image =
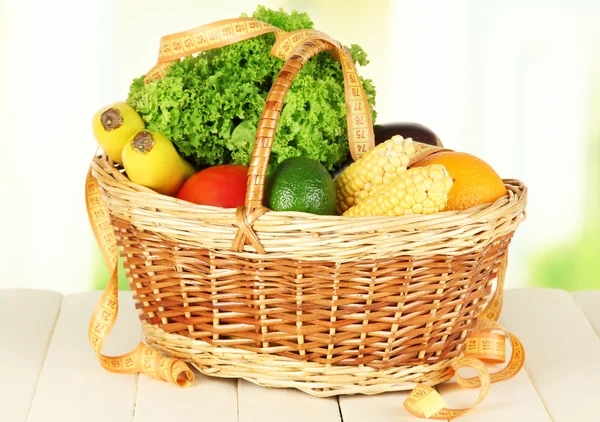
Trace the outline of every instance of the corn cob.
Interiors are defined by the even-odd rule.
[[[397,179],[376,190],[367,198],[343,213],[344,216],[397,216],[409,214],[429,214],[443,210],[448,200],[448,194],[453,184],[452,179],[443,165],[435,164],[424,167],[414,167],[400,174]]]
[[[351,207],[360,203],[370,195],[377,188],[390,182],[407,170],[411,155],[416,154],[416,149],[411,138],[405,139],[401,136],[397,135],[375,147],[358,160],[350,165],[335,178],[337,197],[337,213],[341,214]]]

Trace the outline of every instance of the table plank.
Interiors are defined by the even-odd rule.
[[[63,297],[61,293],[41,290],[19,289],[0,290],[0,322],[2,327],[0,335],[0,372],[2,379],[0,386],[0,393],[2,405],[2,420],[18,422],[26,420],[35,392],[40,372],[42,368],[46,353],[59,312]]]
[[[339,397],[339,403],[342,416],[344,422],[363,422],[367,421],[388,422],[412,422],[423,421],[423,419],[415,417],[406,411],[403,406],[404,401],[408,396],[411,391],[402,391],[371,395],[347,395]]]
[[[571,296],[566,291],[553,289],[528,288],[506,290],[504,307],[500,320],[502,324],[510,329],[524,344],[526,355],[525,368],[549,414],[556,422],[585,421],[598,421],[597,408],[597,401],[600,396],[600,359],[600,340]]]
[[[327,398],[318,398],[294,389],[265,388],[243,380],[238,380],[238,402],[239,422],[279,422],[283,421],[290,422],[333,422],[341,420],[339,412],[338,402],[335,397]]]
[[[158,421],[194,420],[228,422],[238,422],[237,401],[237,381],[233,379],[222,379],[204,376],[195,371],[195,380],[192,386],[185,388],[179,388],[171,384],[146,376],[140,376],[139,378],[135,412],[133,420],[137,422]]]
[[[101,293],[96,291],[68,295],[64,298],[62,308],[40,377],[35,397],[32,404],[28,422],[56,421],[67,422],[95,421],[128,422],[132,420],[136,393],[137,375],[114,374],[107,371],[101,367],[88,341],[87,332],[90,316]],[[130,292],[120,292],[119,297],[119,313],[116,324],[106,343],[103,352],[109,355],[116,355],[126,353],[135,347],[141,339],[141,328]]]
[[[595,290],[591,291],[582,291],[574,292],[571,294],[578,305],[580,307],[595,330],[598,336],[600,336],[600,290]]]

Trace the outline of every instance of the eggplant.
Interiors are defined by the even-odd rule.
[[[400,135],[405,138],[412,138],[413,141],[435,146],[442,146],[442,142],[436,134],[432,130],[425,126],[418,123],[408,122],[392,122],[378,125],[374,125],[375,144],[377,145],[386,141],[395,135]]]

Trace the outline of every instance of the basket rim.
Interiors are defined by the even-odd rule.
[[[96,156],[92,161],[92,174],[99,182],[104,200],[114,217],[126,221],[138,230],[155,233],[164,240],[186,247],[201,247],[224,254],[246,258],[289,258],[312,261],[346,261],[387,258],[401,255],[405,256],[458,255],[480,250],[496,239],[512,233],[526,217],[527,188],[520,180],[503,178],[508,194],[494,202],[459,211],[444,211],[426,215],[418,214],[395,217],[386,216],[368,217],[325,216],[300,212],[267,211],[254,222],[252,227],[267,254],[258,253],[254,247],[247,243],[242,251],[235,251],[231,247],[239,226],[236,217],[236,209],[199,205],[164,195],[130,181],[119,167],[105,156]],[[315,247],[320,252],[315,257]]]
[[[122,173],[106,155],[98,155],[94,157],[93,162],[103,164],[97,167],[93,165],[92,175],[98,180],[100,168],[106,175],[114,178],[115,182],[113,187],[119,186],[128,190],[150,198],[157,198],[162,201],[195,208],[201,211],[214,211],[226,213],[234,213],[236,209],[207,205],[201,205],[173,197],[161,194],[147,187],[132,182]],[[508,192],[506,195],[493,202],[474,206],[464,210],[444,210],[427,216],[434,216],[439,214],[461,216],[476,216],[487,209],[507,206],[514,202],[526,200],[528,189],[526,185],[518,179],[510,178],[501,178]],[[364,216],[350,217],[338,215],[319,215],[305,212],[293,211],[275,211],[269,209],[261,218],[271,215],[312,220],[315,219],[336,221],[343,220],[347,222],[350,218],[354,221],[362,222],[379,221],[388,221],[392,220],[397,223],[399,219],[408,224],[413,220],[423,219],[421,214],[415,214],[400,216]]]

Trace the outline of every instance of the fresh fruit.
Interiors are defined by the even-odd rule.
[[[395,135],[399,135],[405,138],[411,138],[414,142],[418,142],[434,146],[442,146],[441,140],[439,138],[432,130],[425,126],[418,123],[408,122],[391,122],[382,124],[374,125],[375,144],[378,145],[389,139]]]
[[[276,211],[297,211],[323,215],[334,215],[336,207],[336,189],[332,178],[324,166],[315,160],[307,157],[291,157],[278,164],[267,178],[265,202],[270,209]]]
[[[343,215],[351,217],[360,216],[397,216],[409,214],[429,214],[444,210],[452,184],[452,180],[444,167],[440,165],[432,165],[426,167],[412,168],[399,174],[397,178],[392,182],[378,187],[363,201],[347,210]]]
[[[446,210],[463,210],[474,206],[493,202],[507,194],[506,188],[501,178],[489,164],[477,157],[467,153],[451,151],[445,151],[431,155],[416,163],[412,167],[420,167],[440,164],[444,166],[454,181],[450,191]]]
[[[110,159],[119,164],[123,164],[122,159],[122,151],[126,143],[139,131],[143,130],[145,126],[144,122],[136,111],[125,102],[117,102],[98,111],[93,118],[93,133],[98,143],[102,149]]]
[[[188,179],[184,184],[177,195],[177,198],[201,205],[208,205],[226,208],[235,208],[244,205],[245,201],[248,167],[240,165],[217,165],[201,170]]]
[[[122,153],[123,165],[129,178],[133,182],[147,187],[165,195],[175,196],[185,181],[195,173],[195,169],[180,156],[170,141],[165,137],[158,133],[143,130],[136,133],[134,137],[124,146]]]
[[[337,204],[336,208],[337,214],[342,214],[351,207],[356,205],[368,197],[372,190],[395,179],[406,170],[410,160],[410,156],[417,151],[411,139],[405,139],[401,136],[393,136],[392,138],[372,149],[338,175],[335,179]]]

